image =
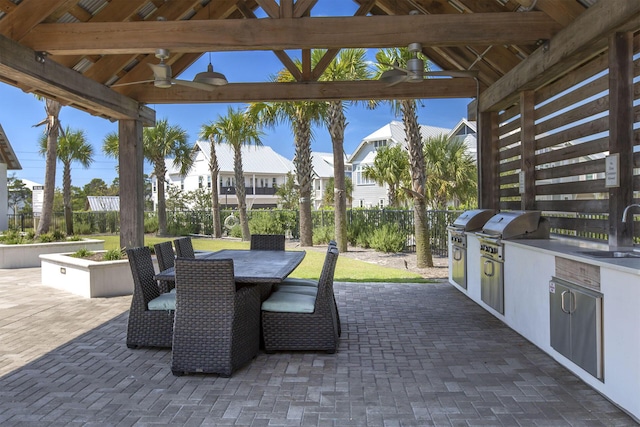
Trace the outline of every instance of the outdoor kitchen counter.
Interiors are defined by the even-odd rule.
[[[524,246],[532,250],[566,258],[599,266],[602,268],[608,268],[636,275],[640,275],[640,258],[605,258],[589,256],[580,252],[601,250],[606,251],[633,251],[633,249],[640,251],[640,247],[621,247],[609,246],[605,244],[578,240],[576,239],[552,238],[553,239],[511,240],[504,241],[505,245]]]
[[[483,264],[480,253],[480,241],[474,233],[467,233],[467,254],[468,284],[466,289],[451,281],[464,294],[538,347],[627,412],[636,419],[640,420],[640,309],[640,258],[596,258],[579,253],[583,251],[608,250],[630,250],[633,248],[611,248],[605,244],[559,238],[541,239],[504,240],[504,314],[497,312],[482,300],[480,278]],[[551,344],[551,332],[553,327],[551,322],[550,283],[557,273],[558,261],[562,258],[599,267],[599,291],[602,296],[602,342],[603,380],[596,378],[556,350]]]

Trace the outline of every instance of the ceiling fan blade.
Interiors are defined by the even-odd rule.
[[[114,84],[110,86],[111,88],[118,87],[126,86],[139,84],[150,83],[155,82],[155,80],[145,80],[141,81],[129,82],[126,83]]]
[[[201,90],[210,91],[214,91],[217,87],[206,83],[195,82],[187,80],[175,79],[171,79],[171,82],[180,85]]]
[[[472,78],[478,76],[478,72],[474,70],[444,70],[440,71],[431,71],[423,73],[426,76],[439,76],[459,78]]]
[[[166,80],[172,78],[171,66],[162,62],[159,64],[148,64],[152,70],[156,80]]]

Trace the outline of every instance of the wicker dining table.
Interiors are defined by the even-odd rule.
[[[234,272],[236,284],[277,284],[282,282],[302,261],[306,255],[306,251],[282,251],[260,250],[219,250],[221,251],[203,253],[197,254],[197,258],[204,259],[232,259],[234,262]],[[175,280],[175,268],[171,267],[155,275],[155,280],[168,281]]]

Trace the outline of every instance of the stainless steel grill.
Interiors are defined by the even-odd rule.
[[[511,211],[496,214],[485,223],[481,232],[475,233],[480,240],[481,284],[481,297],[483,301],[500,313],[504,314],[504,247],[503,240],[520,239],[549,239],[550,229],[548,221],[542,217],[540,211]]]
[[[466,232],[474,232],[481,229],[487,220],[495,214],[495,210],[489,209],[477,209],[464,212],[447,228],[450,234],[450,240],[452,245],[451,256],[452,279],[460,286],[466,289],[467,285],[467,258],[466,254],[467,240]]]

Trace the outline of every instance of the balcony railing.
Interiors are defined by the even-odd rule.
[[[275,195],[276,188],[270,187],[255,187],[255,194],[253,187],[245,187],[245,191],[247,195]],[[228,195],[235,195],[236,191],[234,186],[230,187],[222,186],[219,193],[221,196]]]

